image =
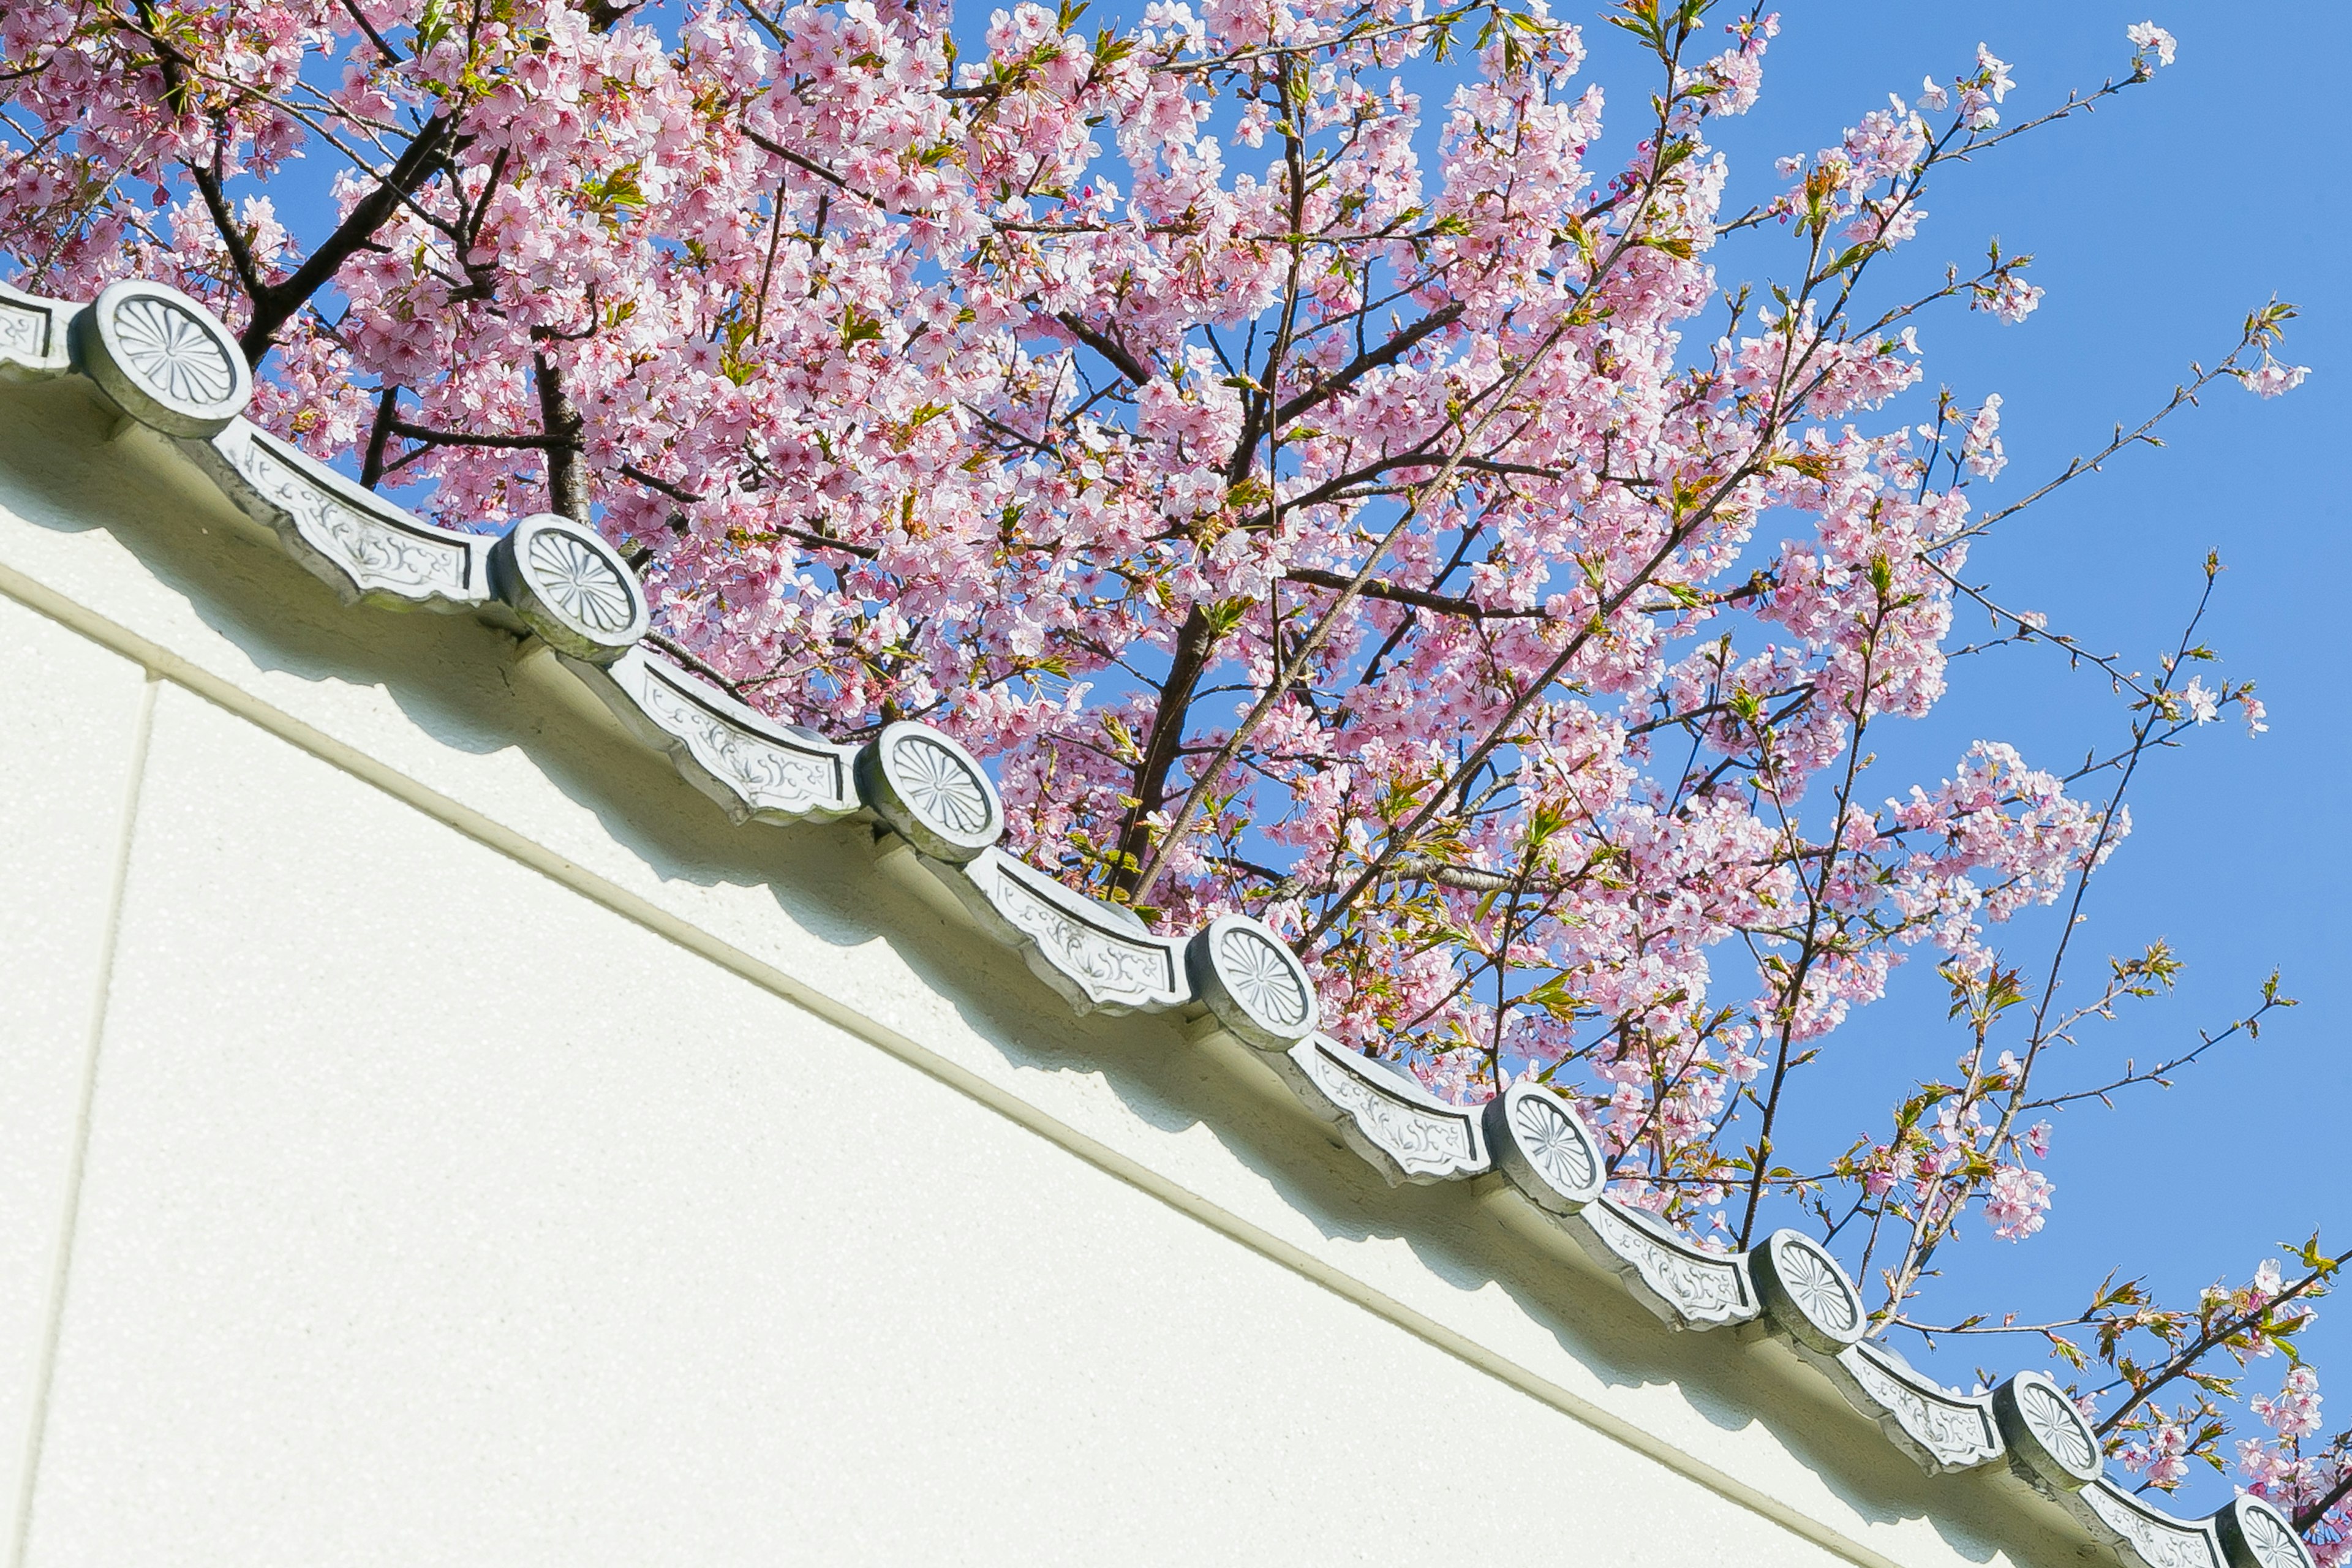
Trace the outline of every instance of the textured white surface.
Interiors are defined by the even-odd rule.
[[[10,673],[0,698],[0,1552],[14,1546],[68,1213],[85,1080],[98,1016],[108,917],[123,837],[146,676],[139,667],[7,599],[0,598],[0,667]]]
[[[130,879],[30,1562],[281,1563],[1393,1562],[1454,1553],[1481,1500],[1610,1491],[1612,1509],[1576,1526],[1590,1560],[1702,1563],[1744,1511],[1509,1389],[793,1006],[190,695],[168,689],[156,709],[147,797]],[[1487,1514],[1480,1545],[1511,1562],[1559,1553],[1547,1510]],[[1828,1553],[1775,1531],[1748,1542],[1747,1563],[1827,1563]],[[1416,1453],[1444,1416],[1478,1451]]]

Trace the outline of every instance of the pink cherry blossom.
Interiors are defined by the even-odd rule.
[[[2017,1166],[2002,1166],[1995,1172],[1989,1185],[1984,1205],[1986,1217],[1997,1236],[2014,1240],[2032,1235],[2043,1226],[2055,1187],[2042,1173]]]
[[[2255,1394],[2249,1403],[2255,1415],[2274,1432],[2284,1437],[2301,1437],[2317,1433],[2321,1427],[2321,1399],[2317,1373],[2309,1366],[2297,1366],[2288,1373],[2279,1394],[2273,1398]]]
[[[2169,1490],[2187,1476],[2189,1468],[2189,1450],[2191,1437],[2186,1428],[2175,1422],[2159,1423],[2147,1441],[2127,1444],[2120,1457],[2127,1470],[2145,1478],[2147,1485]]]
[[[2153,51],[2156,66],[2168,67],[2175,63],[2177,42],[2173,36],[2149,20],[2127,26],[2126,38],[2134,47],[2136,58],[2145,63],[2145,57]]]
[[[2299,386],[2309,374],[2309,367],[2283,364],[2266,356],[2259,366],[2243,376],[2243,383],[2251,392],[2266,398],[2278,396]]]

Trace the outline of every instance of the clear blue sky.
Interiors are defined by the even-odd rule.
[[[1990,235],[2032,254],[2046,300],[2023,326],[1947,315],[1922,330],[1930,374],[1970,403],[2000,391],[2011,467],[1988,500],[2014,497],[2159,404],[2189,359],[2219,359],[2246,311],[2275,293],[2304,307],[2284,357],[2315,369],[2303,389],[2272,403],[2225,386],[2168,426],[2166,451],[2138,450],[2032,511],[1970,566],[2091,646],[2152,662],[2194,602],[2203,552],[2217,548],[2229,569],[2205,629],[2232,679],[2255,678],[2272,710],[2266,736],[2217,724],[2144,771],[2133,792],[2136,831],[2095,889],[2083,938],[2102,954],[2166,937],[2192,967],[2179,992],[2083,1036],[2084,1078],[2128,1054],[2147,1062],[2240,1014],[2273,965],[2301,1004],[2251,1046],[2234,1041],[2172,1089],[2063,1114],[2049,1163],[2058,1204],[2043,1234],[2013,1246],[1978,1230],[1946,1263],[1949,1307],[2063,1315],[2112,1267],[2146,1274],[2169,1296],[2250,1269],[2280,1239],[2327,1226],[2339,1250],[2352,1236],[2340,1121],[2352,1090],[2343,1037],[2352,1008],[2344,899],[2352,855],[2334,820],[2352,759],[2337,671],[2352,552],[2339,459],[2347,446],[2345,197],[2317,58],[2280,15],[2209,0],[1997,0],[1968,5],[1793,0],[1769,62],[1764,102],[1717,139],[1745,164],[1733,194],[1741,205],[1778,154],[1825,146],[1861,110],[1963,68],[1980,39],[2014,66],[2013,120],[2124,68],[2126,25],[2151,17],[2179,37],[2179,63],[2090,119],[2053,126],[1945,182],[1913,260],[1970,262]],[[2120,728],[2103,686],[2039,651],[2010,650],[1956,665],[1951,697],[1918,732],[1885,745],[1887,784],[1906,763],[1933,769],[1976,736],[2013,741],[2040,766],[2068,765]],[[1847,1084],[1814,1124],[1824,1136],[1876,1122],[1899,1082],[1952,1057],[1935,978],[1922,970],[1838,1038]],[[2352,1422],[2352,1366],[2326,1352],[2352,1342],[2335,1317],[2352,1309],[2351,1295],[2312,1334],[2319,1364],[2342,1364],[2328,1428]],[[1979,1342],[1938,1362],[1948,1377],[1974,1361],[2007,1367],[2035,1352]],[[2275,1387],[2281,1363],[2259,1363],[2251,1388]],[[2046,950],[2046,926],[2020,952]]]

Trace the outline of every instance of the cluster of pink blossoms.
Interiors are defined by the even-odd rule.
[[[1297,940],[1339,1036],[1465,1098],[1532,1073],[1583,1096],[1638,1202],[1750,1231],[1760,1194],[1819,1181],[1770,1169],[1781,1084],[1917,949],[1970,984],[1992,972],[1986,925],[2053,899],[2116,847],[2128,821],[1992,742],[1971,746],[1948,776],[1874,808],[1860,766],[1872,726],[1927,715],[1940,697],[1977,483],[2001,472],[1998,400],[1927,426],[1881,412],[1923,377],[1916,320],[1945,303],[2021,320],[2041,298],[2012,258],[1864,319],[1848,308],[1874,259],[1918,235],[1926,180],[1999,124],[2011,69],[1987,51],[1950,84],[1872,111],[1739,217],[1708,125],[1755,102],[1775,18],[1703,35],[1688,7],[1621,6],[1658,62],[1654,94],[1628,92],[1610,157],[1580,34],[1535,5],[1431,9],[1411,0],[1152,0],[1134,24],[1089,35],[1034,3],[996,12],[977,55],[959,55],[945,10],[919,0],[696,5],[671,25],[607,4],[528,0],[469,11],[425,0],[156,0],[133,16],[50,0],[0,15],[10,146],[0,237],[25,286],[79,296],[130,273],[170,281],[216,305],[262,366],[257,418],[446,523],[477,528],[550,507],[593,520],[642,567],[666,647],[773,715],[844,736],[920,717],[994,759],[1017,847],[1071,883],[1178,927],[1242,908]],[[1984,1067],[1937,1135],[1857,1158],[1847,1175],[1874,1201],[1908,1182],[2019,1237],[2038,1227],[2052,1194]],[[1716,319],[1718,242],[1779,226],[1785,276]],[[298,241],[271,196],[297,163],[333,169],[331,217]],[[2247,689],[2193,686],[2166,703],[2261,716]],[[1441,103],[1406,87],[1449,42],[1456,79]],[[2269,354],[2230,371],[2266,394],[2302,377]],[[2170,36],[2140,26],[2134,80],[2173,58]]]
[[[2326,1503],[2305,1536],[2320,1568],[2340,1568],[2352,1562],[2352,1505],[2346,1502],[2346,1483],[2352,1480],[2352,1458],[2341,1437],[2331,1443],[2323,1441],[2319,1377],[2315,1368],[2298,1363],[2288,1372],[2276,1396],[2256,1395],[2247,1403],[2269,1435],[2237,1439],[2236,1469],[2245,1489],[2273,1501],[2292,1517]]]

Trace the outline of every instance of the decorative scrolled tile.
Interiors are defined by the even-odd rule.
[[[2074,1404],[2051,1378],[2036,1372],[2019,1373],[1994,1389],[1991,1404],[2016,1470],[2039,1489],[2055,1495],[2077,1491],[2101,1475],[2104,1462],[2096,1435]]]
[[[169,436],[198,441],[219,434],[242,414],[254,391],[249,369],[238,342],[203,305],[168,286],[131,279],[109,285],[71,324],[69,345],[74,362],[125,415]]]
[[[2291,1521],[2273,1505],[2261,1498],[2241,1494],[2205,1521],[2213,1531],[2229,1568],[2314,1568],[2314,1556]]]
[[[0,374],[26,377],[54,375],[73,368],[69,344],[70,322],[85,310],[79,304],[46,299],[0,284]]]
[[[1319,1028],[1319,1004],[1308,974],[1287,944],[1261,922],[1244,916],[1228,915],[1213,920],[1191,939],[1186,962],[1192,986],[1219,1024],[1247,1045],[1266,1051],[1286,1051]]]
[[[240,419],[209,440],[184,446],[238,508],[277,532],[293,555],[348,603],[363,601],[394,608],[470,609],[487,601],[490,540],[428,525],[279,439]]]
[[[558,652],[588,663],[610,664],[636,644],[649,628],[649,607],[635,572],[594,530],[560,514],[538,513],[521,519],[493,544],[490,555],[490,585],[530,630]]]
[[[1935,1384],[1891,1350],[1866,1341],[1846,1348],[1829,1360],[1818,1363],[1856,1408],[1875,1419],[1889,1437],[1931,1474],[1974,1468],[2000,1457],[2005,1451],[1989,1394],[1964,1394]]]
[[[1858,1290],[1833,1257],[1817,1242],[1795,1230],[1776,1230],[1748,1256],[1750,1275],[1769,1322],[1820,1355],[1833,1356],[1862,1339],[1867,1317]]]
[[[886,824],[924,854],[954,864],[967,863],[995,844],[1003,833],[1003,807],[994,786],[976,759],[949,736],[920,723],[899,721],[889,724],[858,755],[856,775],[865,803]]]
[[[1444,1102],[1404,1077],[1318,1033],[1270,1059],[1312,1111],[1338,1124],[1344,1140],[1393,1184],[1420,1184],[1478,1175],[1492,1168],[1478,1110]]]
[[[2097,1532],[2149,1568],[2225,1568],[2221,1542],[2213,1528],[2207,1521],[2180,1521],[2101,1478],[2071,1496],[2070,1508]]]
[[[951,875],[950,882],[991,933],[1022,951],[1031,968],[1081,1012],[1158,1011],[1186,1005],[1193,997],[1185,977],[1182,942],[1151,933],[1130,911],[1082,896],[998,848],[991,847]]]
[[[842,816],[859,809],[852,775],[856,752],[777,723],[642,647],[630,649],[607,668],[576,660],[572,667],[640,740],[670,754],[682,775],[712,798],[736,821],[785,822]]]
[[[1598,1142],[1566,1100],[1538,1083],[1521,1080],[1487,1102],[1482,1114],[1483,1131],[1496,1164],[1529,1200],[1552,1215],[1574,1214],[1599,1197],[1607,1182],[1606,1163]]]
[[[1702,1330],[1748,1321],[1759,1310],[1747,1272],[1738,1256],[1706,1252],[1645,1212],[1629,1208],[1604,1195],[1580,1211],[1570,1224],[1589,1252],[1624,1279],[1643,1303],[1669,1324]]]

